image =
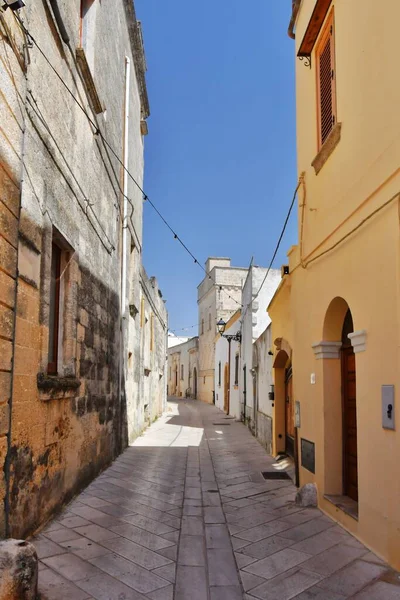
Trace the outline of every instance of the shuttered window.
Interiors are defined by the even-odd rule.
[[[334,26],[334,17],[332,12],[329,17],[317,47],[316,52],[318,111],[318,126],[319,148],[324,144],[336,123],[336,84],[335,61]]]

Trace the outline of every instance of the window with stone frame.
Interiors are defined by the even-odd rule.
[[[79,267],[75,257],[75,252],[57,229],[53,227],[50,236],[46,235],[44,244],[48,247],[43,269],[44,284],[42,289],[46,292],[42,298],[42,310],[46,317],[48,328],[48,338],[47,347],[43,347],[41,362],[42,373],[46,373],[51,376],[58,376],[63,377],[76,375],[76,348],[78,311],[77,302],[77,294]]]
[[[235,360],[234,379],[234,385],[237,386],[239,382],[239,354],[236,354],[235,356]]]
[[[185,379],[184,378],[184,366],[182,363],[181,368],[181,380]]]
[[[315,51],[316,55],[317,95],[318,127],[318,149],[320,149],[328,138],[337,121],[336,92],[335,51],[334,14],[332,10],[323,29]]]
[[[59,351],[58,346],[59,342],[60,316],[62,320],[62,308],[60,305],[60,288],[61,262],[62,249],[54,242],[52,243],[51,264],[50,287],[49,313],[48,358],[48,366],[47,370],[48,374],[54,375],[58,373],[58,357]]]

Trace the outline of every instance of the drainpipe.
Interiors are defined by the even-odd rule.
[[[128,185],[128,176],[129,140],[129,106],[130,84],[130,75],[131,65],[129,57],[125,57],[125,92],[124,115],[125,120],[124,127],[124,139],[123,162],[124,166],[123,179],[123,192],[124,196],[123,203],[123,232],[122,255],[122,288],[121,309],[122,317],[124,318],[126,309],[127,271],[127,259],[126,255],[127,251],[127,219],[128,209],[127,205]]]
[[[293,0],[292,13],[292,14],[288,29],[288,34],[291,39],[295,39],[295,35],[294,28],[301,2],[301,0]]]
[[[57,0],[49,0],[54,15],[61,37],[65,44],[69,44],[70,40],[63,21],[58,4]]]
[[[127,213],[128,173],[127,175],[129,152],[129,104],[130,82],[130,70],[131,66],[129,57],[125,57],[125,88],[124,111],[124,126],[123,149],[123,196],[122,243],[121,272],[121,297],[120,312],[121,316],[120,323],[120,350],[119,373],[119,389],[120,411],[120,451],[122,451],[123,433],[123,415],[122,410],[123,406],[122,399],[122,395],[126,396],[125,365],[125,343],[126,321],[126,304],[127,282]],[[129,430],[127,433],[129,442]]]

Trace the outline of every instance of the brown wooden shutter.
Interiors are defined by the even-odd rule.
[[[318,121],[319,137],[319,146],[322,146],[331,132],[336,122],[336,96],[335,81],[334,28],[333,15],[332,13],[322,34],[316,51],[317,57],[317,74],[318,96],[318,109],[319,117]]]

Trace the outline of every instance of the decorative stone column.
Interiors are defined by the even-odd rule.
[[[367,334],[366,330],[360,330],[347,335],[350,340],[354,350],[354,353],[358,353],[362,352],[366,350],[366,342]]]
[[[340,356],[340,351],[342,344],[341,342],[327,341],[321,341],[312,345],[313,350],[317,360],[326,359],[338,359]]]

